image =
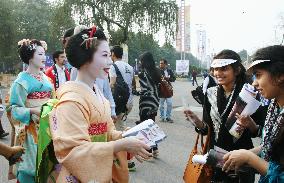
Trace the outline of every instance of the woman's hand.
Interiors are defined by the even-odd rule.
[[[254,155],[252,151],[242,149],[240,150],[236,150],[229,152],[228,153],[224,155],[223,159],[225,163],[224,162],[223,168],[222,170],[226,172],[230,171],[231,170],[238,170],[242,165],[247,164],[250,158]]]
[[[37,107],[33,108],[30,108],[30,112],[31,114],[35,114],[36,116],[40,117],[41,107]]]
[[[14,147],[9,147],[9,150],[5,156],[6,158],[7,159],[11,157],[19,152],[24,152],[25,149],[23,147],[19,146],[12,146]]]
[[[187,120],[190,121],[192,121],[194,123],[196,127],[200,129],[204,128],[204,123],[200,120],[196,114],[189,109],[186,109],[184,112],[185,115]]]
[[[252,132],[250,133],[256,134],[258,130],[259,126],[257,125],[256,124],[254,120],[249,116],[244,116],[237,113],[236,112],[236,117],[238,121],[239,125],[240,125],[250,130]]]
[[[113,123],[117,123],[116,122],[118,118],[116,115],[112,115],[111,117],[113,121]]]
[[[115,140],[114,151],[115,152],[126,151],[134,155],[138,161],[142,162],[142,159],[148,159],[153,155],[146,150],[150,150],[151,148],[143,142],[144,141],[135,137],[127,137],[116,141]]]

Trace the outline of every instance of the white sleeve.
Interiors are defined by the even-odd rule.
[[[77,77],[78,72],[77,68],[73,67],[72,67],[70,75],[70,79],[71,81],[75,81]]]
[[[115,69],[113,65],[110,67],[110,69],[109,76],[112,77],[117,77]]]
[[[115,109],[115,104],[111,90],[110,85],[107,78],[106,80],[105,78],[103,85],[103,92],[105,96],[105,99],[106,97],[109,101],[111,106],[111,114],[112,116],[116,116]]]
[[[204,95],[206,93],[208,84],[209,84],[209,77],[207,76],[204,80],[203,85],[203,90],[202,88]]]

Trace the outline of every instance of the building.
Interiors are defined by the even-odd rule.
[[[185,5],[185,0],[181,0],[181,4],[179,5],[178,16],[178,30],[176,38],[176,50],[180,52],[182,52],[189,53],[190,51],[190,11],[190,5]]]

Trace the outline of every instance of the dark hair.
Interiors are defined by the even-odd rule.
[[[276,45],[267,47],[257,50],[256,52],[253,56],[252,60],[254,61],[257,60],[270,60],[270,62],[265,62],[258,64],[252,68],[254,69],[252,70],[258,69],[262,69],[268,72],[274,80],[275,81],[282,75],[284,74],[284,46]],[[282,86],[284,86],[284,81],[283,81],[279,84]]]
[[[246,70],[244,66],[242,65],[240,56],[234,51],[230,50],[223,50],[215,56],[214,57],[213,59],[229,59],[238,60],[232,64],[231,65],[235,73],[238,73],[236,77],[235,85],[235,90],[233,98],[234,99],[238,96],[243,86],[246,82],[249,82],[248,78],[246,74]],[[225,108],[226,102],[225,103],[226,98],[224,96],[224,91],[223,87],[218,86],[217,99],[217,103],[218,109],[220,113],[221,114]]]
[[[67,29],[64,33],[63,38],[70,37],[74,34],[74,28],[71,28]]]
[[[55,64],[56,62],[56,57],[58,59],[61,54],[64,54],[64,51],[60,50],[61,51],[55,51],[53,54],[53,60]]]
[[[156,84],[160,83],[161,79],[161,75],[160,71],[155,65],[155,63],[152,53],[148,52],[144,52],[144,53],[140,55],[141,64],[141,68],[146,70],[150,75],[153,80]]]
[[[117,58],[121,59],[123,55],[123,48],[117,45],[113,46],[113,48],[111,49],[111,53],[115,53],[114,54]]]
[[[223,50],[215,56],[214,55],[213,59],[229,59],[238,60],[235,63],[231,64],[232,67],[235,73],[239,73],[238,74],[236,77],[236,82],[237,86],[239,84],[243,85],[244,83],[248,81],[248,78],[246,74],[246,70],[244,66],[242,65],[242,61],[240,57],[235,51],[231,50]]]
[[[83,30],[79,33],[70,37],[66,47],[66,53],[68,61],[72,66],[78,69],[83,65],[92,60],[93,53],[96,51],[99,44],[101,40],[107,40],[107,39],[103,31],[94,27],[91,29],[85,29]]]
[[[33,39],[33,40],[30,41],[29,44],[27,44],[19,45],[19,54],[21,59],[24,63],[29,64],[29,60],[33,58],[37,46],[42,46],[41,42],[38,40]]]
[[[165,62],[163,63],[166,64],[167,66],[168,62],[167,60],[163,58],[164,59],[159,60],[161,61]]]

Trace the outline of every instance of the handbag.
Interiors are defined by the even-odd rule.
[[[192,161],[193,156],[197,154],[202,154],[202,155],[206,154],[209,147],[211,131],[209,127],[205,143],[204,145],[203,142],[203,137],[202,135],[198,134],[196,140],[193,150],[191,152],[187,165],[185,169],[183,178],[185,183],[210,183],[213,173],[213,171],[211,167],[205,164],[204,165],[200,164],[194,164]],[[199,138],[200,138],[201,146],[202,150],[200,151],[198,151],[198,144]]]
[[[202,86],[198,86],[196,89],[191,91],[191,93],[193,97],[199,104],[204,105],[204,102],[205,96],[202,89]]]
[[[173,88],[171,84],[162,77],[161,80],[161,82],[159,84],[159,97],[162,98],[169,98],[173,96]]]

